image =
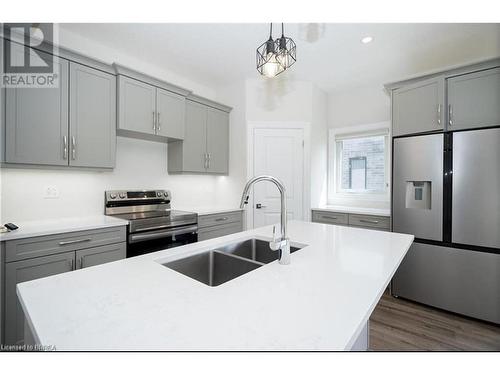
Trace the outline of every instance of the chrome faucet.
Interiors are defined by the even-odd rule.
[[[275,177],[264,175],[254,177],[248,181],[244,188],[240,204],[240,208],[244,208],[244,205],[248,203],[250,189],[253,184],[262,181],[269,181],[275,184],[280,192],[281,202],[281,222],[280,224],[281,234],[280,238],[276,235],[276,226],[273,227],[273,240],[269,243],[271,250],[275,251],[279,250],[279,263],[285,265],[290,264],[290,242],[286,235],[287,233],[286,226],[287,228],[286,195],[286,190],[283,184]]]

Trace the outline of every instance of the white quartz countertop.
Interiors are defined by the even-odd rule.
[[[288,234],[293,244],[308,245],[291,255],[291,264],[284,266],[275,261],[216,287],[210,287],[163,266],[165,262],[212,249],[224,244],[254,237],[268,240],[272,234],[271,226],[234,234],[167,250],[19,284],[17,292],[26,316],[27,322],[34,332],[36,342],[43,345],[54,345],[60,350],[349,350],[354,343],[413,241],[413,236],[409,235],[307,222],[290,221]]]
[[[182,206],[178,207],[176,206],[172,208],[172,209],[184,211],[194,212],[198,214],[199,215],[205,215],[223,213],[242,211],[244,209],[241,209],[237,207],[212,207],[208,206],[204,207],[190,207]]]
[[[17,230],[0,234],[0,241],[5,241],[39,236],[64,233],[76,231],[88,230],[127,225],[128,221],[121,219],[104,215],[97,215],[95,216],[89,216],[62,218],[34,221],[18,222],[14,223],[19,227]]]
[[[335,205],[326,205],[312,208],[312,210],[317,210],[335,212],[347,213],[365,215],[388,216],[390,216],[390,209],[376,208],[369,208],[349,206]]]

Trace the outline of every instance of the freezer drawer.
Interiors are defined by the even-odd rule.
[[[500,129],[491,129],[457,132],[453,134],[453,177],[452,200],[452,243],[481,246],[495,248],[500,248]]]
[[[432,135],[418,136],[394,139],[393,164],[393,231],[396,232],[412,234],[417,238],[441,241],[443,240],[443,153],[443,134],[436,134]]]
[[[392,294],[453,312],[499,324],[500,320],[500,254],[494,254],[418,243],[414,242],[393,278],[392,289]]]

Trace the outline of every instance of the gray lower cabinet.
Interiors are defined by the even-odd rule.
[[[126,226],[113,227],[21,239],[8,241],[2,244],[0,271],[0,279],[2,287],[2,303],[3,311],[1,325],[3,329],[3,336],[0,341],[6,344],[22,344],[24,337],[24,315],[16,293],[16,284],[79,269],[85,268],[126,258]]]
[[[12,163],[49,165],[68,165],[68,117],[69,103],[68,99],[69,67],[69,61],[59,58],[55,61],[59,70],[59,80],[57,88],[5,88],[5,162]],[[40,55],[48,55],[39,51]]]
[[[70,166],[114,168],[115,164],[116,134],[116,76],[75,63],[70,63],[70,119],[69,162]]]
[[[74,251],[60,254],[9,263],[5,264],[5,342],[8,344],[22,344],[24,336],[24,315],[16,293],[16,285],[20,283],[71,271],[74,265]]]
[[[390,231],[390,216],[384,216],[366,215],[341,212],[335,212],[324,210],[312,210],[312,222],[348,226],[369,229],[373,229],[385,231]]]
[[[76,264],[76,268],[79,269],[90,267],[115,261],[127,258],[126,257],[126,242],[86,249],[75,251]]]
[[[444,126],[444,116],[445,112],[444,103],[445,81],[444,77],[439,77],[425,80],[393,90],[392,95],[392,135],[395,136],[425,132],[443,130]]]
[[[229,146],[229,113],[191,100],[186,100],[185,131],[185,136],[183,141],[170,143],[168,147],[168,172],[173,173],[180,173],[184,172],[193,173],[205,173],[228,174]]]
[[[202,215],[198,215],[198,240],[200,241],[223,236],[243,231],[243,211],[239,210],[235,211],[222,213]]]
[[[500,125],[500,68],[495,68],[449,78],[447,81],[448,95],[448,130],[457,130],[461,129],[494,126]]]

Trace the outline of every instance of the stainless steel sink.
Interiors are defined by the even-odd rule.
[[[265,264],[278,260],[279,253],[270,249],[268,241],[253,238],[247,240],[223,246],[216,249],[177,260],[164,264],[164,266],[205,284],[214,287],[236,278],[256,269]],[[290,246],[291,254],[301,248]]]
[[[265,264],[278,260],[279,256],[279,251],[274,251],[270,249],[269,243],[270,242],[253,238],[248,240],[241,242],[224,246],[215,250],[239,256],[255,261]],[[293,253],[301,248],[290,245],[290,252]]]
[[[199,254],[164,264],[167,267],[178,272],[210,286],[217,286],[251,271],[263,265],[262,263],[250,261],[236,256],[216,251],[209,251],[204,253]]]

